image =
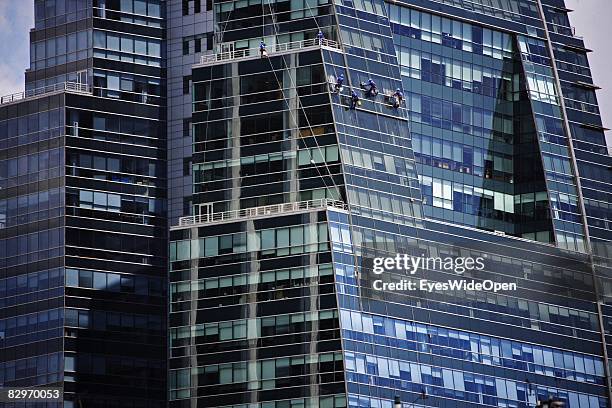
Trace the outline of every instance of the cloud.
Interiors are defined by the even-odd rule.
[[[34,6],[33,1],[20,2],[9,0],[0,0],[0,32],[12,31],[16,28],[27,33],[27,29],[33,27],[34,13]]]
[[[3,57],[0,63],[0,95],[2,95],[18,92],[24,89],[24,70],[29,67],[29,29],[33,27],[33,1],[26,1],[22,2],[10,0],[0,0],[0,53]]]

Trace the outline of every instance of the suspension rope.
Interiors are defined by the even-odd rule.
[[[318,23],[316,16],[314,15],[310,6],[308,2],[310,0],[305,0],[308,11],[315,22],[319,31],[322,31]],[[383,102],[378,102],[374,100],[373,103],[379,103],[385,106],[384,99],[386,97],[392,97],[393,95],[386,94],[382,86],[378,93],[379,95],[382,91]],[[338,77],[335,65],[331,60],[331,64],[334,70],[334,74],[336,78]],[[350,75],[347,75],[347,81],[350,89],[353,89],[350,79]],[[340,33],[338,33],[338,43],[340,46]],[[327,51],[331,57],[331,51],[327,50]],[[371,75],[368,71],[368,76],[370,79]],[[358,89],[362,90],[361,85]],[[389,90],[392,92],[394,89]],[[400,103],[401,106],[401,100]],[[400,83],[401,85],[401,80]]]
[[[309,0],[305,0],[307,9],[315,23],[317,27],[318,31],[322,32],[321,28],[318,22],[317,18],[312,11],[312,7],[310,7]],[[331,57],[331,50],[328,49],[327,51],[330,58],[330,64],[333,69],[336,81],[338,77],[336,66]],[[347,71],[347,82],[348,88],[352,90],[351,82],[350,80],[350,76]],[[341,45],[340,41],[340,37],[338,34],[337,39],[338,45]],[[338,91],[338,95],[340,96],[340,92]],[[333,7],[333,1],[332,4]]]
[[[330,170],[325,160],[325,156],[323,151],[317,141],[312,128],[310,125],[303,107],[301,108],[304,112],[304,115],[307,120],[307,123],[310,130],[311,135],[315,142],[316,146],[320,153],[330,178],[336,189],[338,194],[340,194],[340,190],[336,183],[334,179],[333,174]],[[291,107],[286,96],[282,85],[270,60],[269,62],[276,81],[282,94],[288,109],[290,116],[295,124],[298,133],[300,132],[300,128],[299,123],[292,111]],[[305,149],[310,157],[310,162],[315,165],[314,167],[317,172],[323,181],[327,190],[331,192],[332,191],[328,185],[327,186],[326,178],[321,172],[315,162],[314,157],[311,152],[309,148]],[[298,104],[299,102],[299,98],[298,96]]]
[[[230,20],[232,13],[235,7],[235,2],[232,2],[232,8],[229,13],[222,30],[221,33],[220,40],[219,38],[219,43],[222,44],[223,42],[224,35],[228,24]],[[221,6],[220,4],[219,7]]]
[[[341,190],[335,181],[332,173],[325,159],[325,156],[323,150],[319,144],[318,141],[300,98],[297,94],[297,86],[294,82],[292,77],[289,72],[288,78],[290,79],[292,88],[296,89],[296,96],[299,108],[302,110],[312,137],[323,159],[323,163],[338,194],[339,194]],[[288,99],[285,94],[283,86],[278,78],[275,68],[268,57],[268,61],[275,78],[289,111],[290,116],[292,117],[299,132],[300,127],[299,122],[295,117],[289,104]],[[269,9],[272,20],[272,24],[276,38],[279,34],[276,25],[274,16],[275,14],[270,3],[269,4]],[[314,165],[317,172],[323,180],[327,189],[331,191],[327,185],[324,177],[319,170],[318,166]],[[309,149],[306,149],[311,159],[311,163],[315,164],[314,158]],[[284,55],[280,55],[287,70],[289,66],[286,61]],[[262,0],[262,14],[265,14],[264,4]]]
[[[207,94],[208,100],[208,105],[204,135],[204,141],[202,142],[206,147],[208,136],[209,120],[212,103],[212,71],[211,69],[211,73],[209,77],[209,84],[211,84],[208,88]],[[196,137],[194,129],[194,125],[191,121],[190,125],[192,128],[192,144],[195,145],[195,141]],[[197,204],[198,208],[198,215],[201,215],[200,211],[202,206],[210,204],[212,207],[215,203],[206,203],[204,204]],[[195,174],[192,169],[193,178],[194,182],[196,178]],[[193,89],[190,91],[194,93],[193,99],[195,99],[195,93]],[[210,217],[210,214],[207,214],[207,217]],[[193,162],[192,165],[193,168]]]

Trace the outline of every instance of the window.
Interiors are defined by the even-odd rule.
[[[134,12],[135,14],[146,15],[147,13],[147,6],[146,1],[142,0],[134,0]]]
[[[219,254],[223,254],[230,253],[234,252],[233,247],[233,235],[229,234],[231,235],[224,235],[219,237]]]
[[[218,253],[218,241],[217,237],[212,237],[210,238],[206,238],[204,247],[205,249],[205,256],[216,256]]]
[[[106,48],[106,33],[105,33],[101,31],[94,31],[94,47],[101,48]],[[38,56],[38,51],[37,54]]]
[[[147,43],[145,40],[136,38],[134,41],[134,49],[136,54],[140,54],[145,55],[147,54]]]
[[[85,310],[80,310],[78,314],[78,326],[81,327],[85,328],[89,327],[89,311]]]
[[[107,88],[113,90],[120,90],[120,77],[117,75],[113,75],[109,74],[107,77]]]
[[[190,76],[184,76],[183,79],[183,94],[190,94],[191,82],[192,77]]]
[[[206,49],[208,50],[212,50],[213,48],[213,34],[212,32],[208,32],[206,36]]]
[[[134,84],[133,80],[131,79],[122,78],[120,82],[120,84],[121,90],[131,92],[133,92]]]
[[[191,118],[187,119],[183,119],[183,137],[187,137],[191,138],[192,136],[192,122]]]
[[[80,192],[79,190],[79,202],[80,202],[79,206],[82,208],[93,208],[93,193],[94,192],[81,190]]]
[[[107,289],[110,291],[119,292],[120,290],[120,275],[110,273],[112,274],[107,274]]]
[[[128,13],[133,13],[133,0],[121,0],[121,11]]]
[[[106,193],[98,192],[94,192],[94,209],[96,209],[105,210],[107,205],[107,195]]]
[[[66,309],[64,315],[65,313],[65,322],[66,326],[78,327],[78,311],[73,309]]]
[[[99,290],[105,290],[106,288],[106,273],[100,272],[94,272],[93,275],[93,288]]]
[[[79,272],[79,279],[78,286],[84,288],[92,288],[93,286],[93,276],[91,271],[81,270]]]
[[[107,34],[107,48],[111,50],[114,50],[119,51],[120,49],[120,37],[116,35]]]
[[[121,287],[121,291],[124,292],[130,292],[130,293],[134,291],[134,281],[132,277],[128,276],[122,276],[120,281]]]
[[[121,209],[121,196],[116,194],[108,194],[108,211],[115,212],[119,212]]]
[[[148,55],[156,57],[161,57],[161,45],[159,41],[153,40],[149,40],[148,45]]]
[[[71,371],[71,372],[75,371],[75,356],[70,356],[66,355],[64,359],[64,370],[67,371]]]
[[[80,50],[84,50],[88,48],[87,41],[87,31],[81,31],[77,33],[77,50],[82,51]]]
[[[201,12],[201,1],[203,0],[183,0],[182,5],[182,12],[183,16],[191,14],[190,11],[193,6],[193,14],[196,14]],[[208,7],[208,2],[207,5]]]
[[[66,286],[70,286],[77,287],[79,283],[78,281],[79,279],[78,270],[74,269],[66,269]]]
[[[160,4],[154,1],[150,1],[148,5],[148,15],[152,17],[161,17],[161,11]]]
[[[121,40],[121,50],[122,52],[126,52],[133,53],[134,51],[134,42],[133,38],[129,37],[122,37]]]
[[[191,175],[191,162],[192,162],[191,158],[183,158],[183,175],[186,176]]]
[[[120,172],[121,170],[121,162],[119,158],[113,158],[109,157],[108,159],[107,157],[107,165],[106,169],[109,171],[116,172]]]

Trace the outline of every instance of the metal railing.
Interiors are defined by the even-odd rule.
[[[348,208],[344,202],[327,198],[319,199],[294,202],[277,204],[215,213],[187,216],[179,218],[179,227],[190,226],[216,222],[237,220],[245,218],[264,217],[272,215],[280,215],[312,209],[317,209],[329,207],[344,209]]]
[[[327,47],[339,49],[338,42],[330,40],[313,38],[294,42],[276,44],[266,48],[268,56],[279,53],[286,53],[294,50],[311,47]],[[209,64],[221,61],[227,61],[231,60],[261,56],[260,48],[252,48],[248,49],[242,49],[201,56],[200,64]]]
[[[0,105],[3,104],[19,101],[30,97],[42,95],[55,92],[66,91],[91,94],[91,90],[89,85],[75,82],[64,82],[33,89],[7,95],[0,97]]]

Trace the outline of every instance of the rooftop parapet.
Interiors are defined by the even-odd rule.
[[[50,94],[67,91],[69,92],[78,93],[91,94],[91,89],[89,85],[75,82],[64,82],[33,89],[11,94],[0,97],[0,105],[13,103],[25,100],[30,98],[44,96]]]

